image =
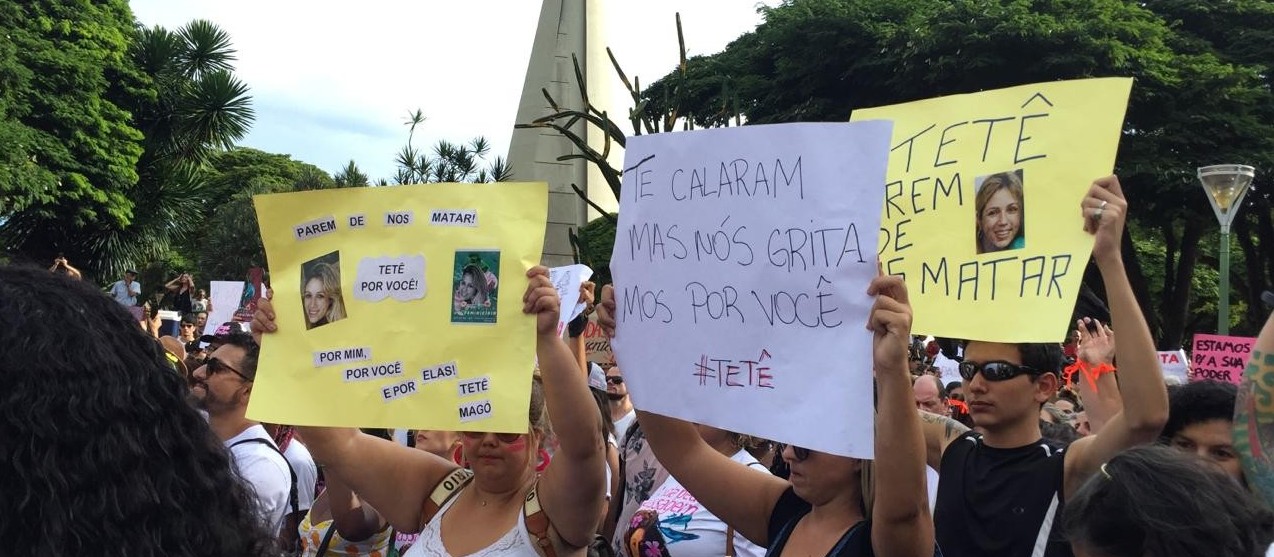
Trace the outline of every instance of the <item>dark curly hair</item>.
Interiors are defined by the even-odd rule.
[[[1198,381],[1169,388],[1169,416],[1160,435],[1160,441],[1166,444],[1183,429],[1194,424],[1217,420],[1232,421],[1237,397],[1237,385],[1228,382],[1212,381]]]
[[[201,416],[187,402],[184,380],[168,366],[160,343],[143,333],[125,308],[91,286],[40,269],[0,266],[0,405],[0,539],[17,555],[75,555],[253,557],[275,554],[273,536],[260,520],[254,500],[232,471],[230,457]]]
[[[1065,531],[1074,546],[1106,557],[1141,557],[1147,555],[1171,555],[1181,557],[1261,557],[1274,539],[1274,514],[1262,502],[1215,466],[1194,455],[1157,445],[1131,448],[1114,457],[1067,502],[1063,519]]]

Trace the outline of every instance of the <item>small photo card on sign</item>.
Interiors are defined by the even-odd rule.
[[[873,450],[871,334],[864,328],[872,300],[865,291],[876,273],[877,234],[891,127],[887,120],[849,124],[783,124],[650,135],[631,138],[627,147],[618,232],[611,263],[617,302],[617,334],[611,345],[636,405],[643,410],[840,455],[871,459]]]

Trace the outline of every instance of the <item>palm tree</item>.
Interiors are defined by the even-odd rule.
[[[503,157],[497,157],[490,163],[484,166],[485,160],[490,151],[490,142],[483,137],[475,137],[466,144],[459,144],[441,139],[435,144],[432,157],[417,150],[414,144],[414,132],[427,120],[421,110],[417,109],[409,114],[403,125],[409,126],[408,141],[395,157],[397,168],[393,182],[399,184],[454,182],[459,183],[474,183],[506,181],[512,178],[512,169]]]
[[[364,187],[369,185],[369,177],[361,171],[353,160],[350,160],[346,166],[332,177],[338,187]]]
[[[121,224],[103,219],[70,226],[62,214],[73,207],[52,212],[17,214],[1,226],[0,232],[16,244],[18,252],[45,253],[55,249],[80,262],[91,276],[106,277],[120,275],[124,269],[158,259],[185,243],[218,200],[229,192],[216,191],[204,182],[205,165],[214,153],[229,148],[246,134],[254,118],[247,86],[233,75],[234,50],[228,34],[210,21],[194,20],[173,33],[161,27],[136,28],[131,54],[133,63],[151,80],[151,90],[121,90],[117,103],[131,110],[134,127],[143,132],[143,153],[137,165],[138,181],[124,192],[133,204],[132,213]]]

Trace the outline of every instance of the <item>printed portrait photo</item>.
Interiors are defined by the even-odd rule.
[[[1023,171],[1018,169],[979,177],[975,181],[975,229],[978,254],[1025,248],[1025,237]]]
[[[306,329],[311,329],[346,318],[346,312],[342,295],[339,252],[333,252],[307,262],[302,265],[301,282],[301,293]]]
[[[499,281],[500,252],[494,250],[456,251],[453,275],[453,301],[451,323],[471,323],[492,324],[496,323],[496,316]]]

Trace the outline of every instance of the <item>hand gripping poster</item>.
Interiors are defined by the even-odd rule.
[[[496,184],[440,184],[324,190],[257,196],[254,200],[269,264],[278,332],[265,336],[248,416],[259,421],[299,425],[383,427],[504,432],[524,432],[535,358],[535,320],[521,311],[527,271],[539,263],[547,214],[546,183],[500,183]]]

